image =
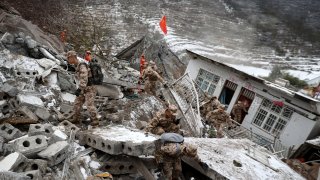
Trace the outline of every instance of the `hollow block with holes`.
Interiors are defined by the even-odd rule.
[[[18,129],[14,127],[10,124],[6,123],[0,125],[0,136],[2,136],[5,140],[9,141],[20,137],[23,135],[21,131]]]
[[[39,135],[35,136],[27,137],[19,139],[14,142],[14,149],[18,152],[19,152],[28,157],[32,157],[38,153],[39,152],[47,148],[48,144],[47,145],[47,140],[46,136],[42,135]]]
[[[76,132],[80,130],[77,126],[66,120],[65,120],[63,121],[60,123],[59,122],[59,126],[64,126],[65,128],[65,133],[67,133],[71,132],[72,129],[75,133]]]
[[[38,157],[39,155],[40,157],[48,160],[48,164],[49,166],[53,166],[58,164],[64,160],[67,157],[68,153],[68,149],[69,145],[67,141],[59,141],[55,143],[50,145],[44,150],[38,153]]]
[[[132,174],[137,172],[136,168],[133,163],[132,160],[128,160],[122,159],[124,160],[114,160],[108,161],[103,164],[103,166],[101,166],[100,170],[104,172],[108,172],[114,175],[123,174]]]
[[[29,171],[22,173],[28,177],[32,180],[42,180],[42,174],[39,170],[35,170],[33,171]]]
[[[31,124],[29,127],[28,135],[30,136],[39,135],[46,135],[47,137],[51,136],[51,135],[53,132],[52,125],[50,124]]]
[[[15,153],[12,153],[3,158],[0,162],[0,170],[3,171],[15,171],[22,170],[26,167],[28,160],[24,155],[18,152],[13,152]],[[11,163],[8,163],[9,162]]]
[[[86,135],[85,140],[87,145],[88,145],[95,148],[100,150],[109,154],[115,155],[122,154],[123,152],[123,142],[107,140],[95,135],[87,134]]]
[[[47,169],[48,164],[46,160],[38,159],[29,159],[27,162],[26,167],[24,168],[22,168],[15,172],[22,172],[31,171],[40,170],[41,173],[45,173]]]

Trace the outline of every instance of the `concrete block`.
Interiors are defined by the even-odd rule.
[[[18,169],[16,172],[20,172],[33,171],[39,170],[42,173],[46,173],[47,168],[48,164],[46,160],[38,159],[29,159],[25,167],[23,168]]]
[[[21,77],[26,78],[24,77],[30,78],[34,78],[38,75],[38,71],[34,70],[20,69],[16,69],[15,72],[15,77]]]
[[[109,154],[116,155],[122,154],[123,153],[124,143],[119,141],[106,140],[102,138],[99,136],[92,135],[90,134],[86,134],[86,144],[92,147],[100,150]]]
[[[16,151],[21,153],[25,155],[26,156],[31,157],[35,155],[39,152],[47,148],[48,144],[47,145],[47,140],[46,136],[42,135],[36,135],[38,136],[33,136],[19,139],[14,142],[14,148]]]
[[[17,173],[9,171],[4,171],[0,172],[0,179],[3,180],[30,180],[30,177],[29,177],[22,173]]]
[[[58,164],[64,160],[67,157],[69,144],[68,143],[67,141],[59,141],[49,146],[44,150],[38,153],[38,157],[39,155],[40,157],[48,160],[48,164],[49,166],[53,166]]]
[[[81,129],[77,127],[77,126],[66,120],[62,121],[60,124],[59,122],[59,126],[65,127],[64,128],[66,133],[67,131],[67,133],[71,132],[72,129],[74,132],[75,132],[80,130]]]
[[[74,102],[76,98],[76,96],[72,94],[68,93],[62,93],[61,96],[64,102],[74,103]]]
[[[43,108],[37,108],[35,112],[35,113],[40,119],[44,120],[48,120],[50,117],[51,116],[49,111],[47,109]]]
[[[28,135],[30,136],[39,135],[46,135],[47,137],[51,136],[51,135],[53,132],[52,125],[50,124],[31,124],[29,127]]]
[[[50,145],[59,141],[64,141],[68,140],[68,136],[63,132],[60,130],[58,129],[56,130],[52,133],[48,142]]]
[[[134,156],[138,156],[143,155],[143,151],[144,153],[143,148],[144,148],[143,144],[139,143],[135,143],[128,141],[130,142],[125,142],[123,150],[123,153],[129,155]]]
[[[9,111],[11,110],[9,105],[6,100],[0,100],[0,112],[4,115],[5,115],[11,112]]]
[[[72,111],[73,110],[73,106],[63,103],[60,105],[60,111],[63,113],[68,113]]]
[[[8,100],[10,98],[8,94],[0,90],[0,100]]]
[[[7,83],[5,83],[1,86],[0,90],[4,92],[10,96],[13,97],[15,97],[18,93],[19,92],[17,88]]]
[[[36,171],[29,171],[22,173],[24,174],[29,177],[30,177],[31,180],[42,180],[42,173],[38,170],[34,170]]]
[[[0,125],[0,136],[1,136],[7,140],[8,141],[21,137],[23,135],[21,131],[18,129],[14,127],[10,124],[6,123]]]
[[[14,171],[18,169],[24,169],[26,167],[28,160],[24,155],[18,152],[15,152],[10,154],[0,161],[0,171]]]
[[[5,140],[4,138],[0,136],[0,154],[5,150],[3,148],[5,147],[3,147]]]
[[[35,96],[30,95],[26,95],[20,94],[17,96],[17,101],[20,106],[24,106],[23,105],[27,106],[31,106],[44,107],[44,105],[43,101],[39,98]]]
[[[19,112],[33,120],[38,121],[38,117],[27,107],[25,106],[23,106],[18,109]]]
[[[100,170],[104,172],[108,172],[114,175],[123,174],[132,174],[137,173],[137,170],[132,159],[127,158],[123,158],[121,159],[117,159],[119,160],[113,159],[109,161],[108,161],[101,166]]]
[[[86,145],[86,134],[82,131],[77,131],[75,135],[75,140],[77,140],[79,145],[82,146]]]

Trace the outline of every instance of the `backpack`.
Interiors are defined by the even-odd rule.
[[[89,84],[92,85],[101,85],[103,81],[104,75],[103,75],[101,66],[94,60],[91,62],[90,62],[89,66],[91,70],[92,77],[89,78]]]

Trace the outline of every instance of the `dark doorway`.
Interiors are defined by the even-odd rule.
[[[254,92],[249,90],[245,88],[242,88],[238,99],[237,101],[241,101],[243,103],[246,110],[248,113],[249,108],[250,108],[252,103],[255,96],[255,93]],[[243,121],[247,113],[243,112],[242,113],[241,121],[239,123],[241,124]],[[232,114],[231,117],[232,118],[234,118]]]
[[[226,110],[227,109],[232,99],[236,89],[238,85],[230,81],[226,80],[225,84],[219,98],[219,101],[226,106]]]

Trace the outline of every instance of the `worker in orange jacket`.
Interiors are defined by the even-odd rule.
[[[92,60],[91,53],[89,50],[87,51],[86,51],[84,59],[88,62],[90,62]]]

